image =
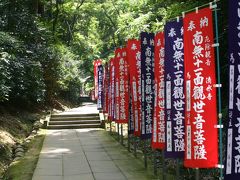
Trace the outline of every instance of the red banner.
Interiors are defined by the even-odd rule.
[[[128,40],[127,45],[127,56],[129,67],[130,83],[130,87],[132,98],[132,105],[134,124],[134,135],[136,136],[140,136],[141,134],[141,87],[141,52],[140,50],[141,46],[140,41],[136,40],[132,39],[134,40]]]
[[[115,71],[114,62],[114,58],[111,58],[110,62],[109,63],[109,93],[108,97],[109,95],[108,102],[109,106],[108,107],[108,120],[113,121],[114,119],[114,110],[115,94]]]
[[[101,59],[97,59],[99,60],[95,60],[93,63],[94,69],[94,82],[95,96],[95,101],[97,99],[98,95],[98,66],[102,64],[102,60]]]
[[[185,122],[186,130],[186,146],[184,164],[186,167],[199,168],[214,168],[218,163],[218,136],[216,127],[217,121],[216,91],[214,85],[216,84],[215,65],[214,49],[212,45],[214,44],[213,35],[212,12],[208,7],[195,12],[187,14],[184,20],[184,57],[185,72],[184,74],[186,82],[185,86],[186,94]]]
[[[155,99],[153,125],[152,144],[152,148],[157,149],[164,149],[165,147],[165,118],[164,107],[165,103],[164,96],[164,60],[165,54],[164,45],[165,47],[164,38],[164,34],[165,33],[161,32],[155,35],[155,40],[154,44],[155,44],[154,54],[155,62],[154,60],[155,65],[154,69],[155,85]]]
[[[109,112],[108,111],[109,101],[108,103],[109,93],[109,65],[110,64],[106,63],[104,69],[104,82],[103,80],[104,84],[104,88],[103,86],[104,90],[104,96],[103,111],[105,113]]]
[[[115,78],[116,84],[115,82],[116,90],[116,100],[115,104],[116,108],[116,122],[119,123],[128,123],[129,109],[129,79],[128,66],[127,59],[126,48],[121,48],[123,49],[118,48],[115,52],[115,60],[116,74]]]

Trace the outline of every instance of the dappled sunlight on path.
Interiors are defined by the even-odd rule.
[[[37,166],[34,173],[33,180],[139,180],[151,180],[155,178],[148,174],[144,168],[142,162],[135,158],[123,147],[110,136],[105,130],[97,128],[87,128],[83,129],[72,129],[48,130],[39,159]],[[98,113],[96,104],[84,104],[86,105],[61,113],[64,114],[81,114]]]
[[[154,179],[152,176],[147,174],[143,166],[143,163],[136,159],[123,148],[120,144],[113,140],[111,136],[108,133],[101,129],[74,129],[72,130],[48,130],[41,154],[34,175],[33,180],[105,180],[133,180],[142,179],[140,180]]]

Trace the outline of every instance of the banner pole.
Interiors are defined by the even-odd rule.
[[[137,137],[134,137],[134,156],[137,157]]]
[[[131,137],[129,131],[128,132],[128,152],[130,152],[130,143]]]
[[[165,160],[165,153],[163,149],[162,151],[162,174],[163,180],[166,180],[166,174],[165,171],[166,173]]]
[[[180,161],[178,157],[176,160],[176,180],[180,180]]]
[[[121,145],[123,145],[123,124],[121,124],[121,137],[120,135],[121,139]]]
[[[214,9],[215,29],[215,43],[217,44],[216,48],[216,52],[217,68],[217,82],[219,86],[218,87],[218,116],[220,128],[219,129],[219,149],[220,167],[220,180],[223,180],[223,167],[222,169],[223,161],[223,151],[222,128],[222,110],[221,93],[221,88],[220,67],[220,60],[219,45],[219,40],[218,23],[218,19],[217,8]]]
[[[157,150],[155,148],[154,153],[154,170],[153,168],[154,172],[154,175],[157,175]]]
[[[144,166],[146,170],[147,168],[147,141],[145,138],[144,143]]]
[[[110,120],[110,135],[112,135],[112,122]]]
[[[120,134],[119,127],[119,123],[117,123],[117,127],[118,139],[117,137],[118,141],[120,141]]]
[[[200,172],[199,168],[196,168],[196,172],[195,170],[196,174],[194,175],[196,175],[195,180],[200,180]]]

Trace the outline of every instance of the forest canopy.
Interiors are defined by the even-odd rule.
[[[84,89],[86,94],[93,86],[93,60],[101,58],[106,63],[113,55],[114,49],[120,46],[124,46],[127,39],[138,38],[141,31],[156,32],[163,30],[164,24],[171,19],[181,15],[182,12],[204,4],[211,1],[205,0],[1,0],[0,5],[0,102],[2,103],[13,102],[11,103],[38,104],[51,103],[59,96],[66,98],[72,101],[76,101]],[[225,47],[226,15],[226,0],[220,3],[220,38],[221,46]],[[221,57],[226,57],[226,52],[222,51]],[[224,62],[222,68],[224,72],[225,65]]]

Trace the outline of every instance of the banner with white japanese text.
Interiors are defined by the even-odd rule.
[[[108,108],[109,104],[108,100],[109,96],[109,65],[107,62],[104,67],[104,88],[103,86],[104,90],[104,99],[103,108],[103,112],[106,113],[108,112]]]
[[[109,93],[108,97],[109,96],[108,100],[109,104],[108,109],[108,119],[111,121],[115,120],[114,119],[114,113],[115,107],[114,109],[115,103],[115,71],[114,60],[116,59],[112,58],[111,57],[109,64]]]
[[[184,144],[185,136],[184,119],[185,110],[184,81],[184,53],[183,30],[183,23],[182,18],[178,21],[167,22],[164,29],[165,33],[165,95],[166,99],[165,100],[166,129],[166,142],[165,157],[170,158],[184,158],[185,142]]]
[[[165,147],[165,117],[164,106],[165,102],[164,93],[164,67],[165,55],[164,44],[165,46],[164,33],[160,32],[155,35],[155,39],[154,46],[155,44],[154,55],[154,65],[155,63],[154,70],[154,74],[155,86],[154,93],[155,91],[154,112],[153,122],[152,137],[152,142],[151,144],[152,148],[157,149],[164,149]]]
[[[102,110],[103,106],[103,95],[104,91],[103,86],[103,76],[104,70],[103,65],[99,65],[97,69],[98,79],[98,89],[97,104],[97,108],[98,110]]]
[[[150,139],[152,135],[153,110],[154,108],[154,33],[141,32],[140,36],[141,42],[141,89],[142,87],[141,96],[141,126],[141,138],[146,139]]]
[[[185,167],[198,168],[215,168],[218,163],[218,135],[216,126],[217,124],[216,88],[213,86],[216,84],[215,63],[215,58],[213,44],[214,44],[213,35],[212,10],[209,8],[205,8],[198,11],[187,14],[183,20],[184,26],[184,65],[185,71],[184,73],[186,90],[185,113],[185,139],[186,145],[184,163]]]
[[[134,135],[136,136],[140,136],[141,132],[141,56],[140,47],[141,45],[139,40],[131,39],[133,40],[128,40],[127,45],[127,57],[129,68],[130,84],[130,88],[132,99],[132,103],[131,101],[132,106],[132,110],[134,123]]]
[[[117,48],[115,52],[116,76],[115,75],[116,85],[116,100],[115,104],[116,108],[116,122],[119,123],[128,123],[129,109],[129,76],[127,59],[127,55],[126,48]]]
[[[94,86],[95,94],[94,92],[95,100],[96,100],[98,96],[98,73],[97,75],[98,71],[98,66],[102,64],[102,60],[98,59],[99,60],[95,60],[93,63],[94,69]]]
[[[225,170],[225,175],[224,180],[240,180],[240,0],[229,0],[229,9],[228,13],[229,15],[228,20],[229,18],[228,33],[228,45],[229,79],[229,93],[228,128],[226,138],[227,136],[227,141],[226,148],[227,152],[226,155]]]

